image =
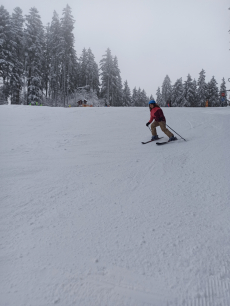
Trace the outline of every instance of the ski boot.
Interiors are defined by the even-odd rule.
[[[155,140],[159,139],[158,135],[154,135],[156,136],[152,136],[151,140],[153,140],[151,141]]]
[[[169,138],[168,142],[177,140],[178,139],[174,136],[173,136]]]

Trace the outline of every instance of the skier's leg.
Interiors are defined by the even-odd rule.
[[[159,124],[161,129],[169,138],[174,136],[166,127],[166,122],[164,121],[163,121],[159,122]]]
[[[155,121],[151,124],[151,131],[153,136],[156,136],[157,135],[156,128],[158,125],[159,127],[159,123]]]

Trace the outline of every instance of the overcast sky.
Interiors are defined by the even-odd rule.
[[[154,98],[158,86],[162,85],[164,77],[168,74],[173,84],[178,78],[182,77],[184,82],[189,72],[193,78],[198,79],[201,69],[206,70],[206,81],[210,80],[214,74],[219,86],[223,77],[230,78],[230,36],[229,32],[230,26],[230,0],[57,0],[1,0],[1,4],[12,14],[14,8],[18,6],[23,10],[23,15],[28,14],[30,8],[34,6],[38,9],[44,26],[52,20],[53,11],[56,10],[61,18],[63,8],[68,3],[72,10],[72,15],[76,21],[74,30],[75,40],[75,47],[79,58],[83,48],[91,48],[98,64],[106,50],[109,46],[113,56],[117,56],[123,82],[127,80],[131,91],[135,86],[145,90],[148,95],[153,94]],[[230,90],[230,81],[227,86]]]

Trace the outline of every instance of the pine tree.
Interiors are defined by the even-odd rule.
[[[100,66],[101,74],[100,72],[101,78],[101,96],[106,99],[107,106],[108,105],[110,105],[112,96],[111,97],[112,89],[111,91],[112,83],[113,73],[112,75],[113,67],[113,60],[111,52],[112,51],[108,48],[106,51],[106,54],[105,54],[100,62]]]
[[[191,74],[188,74],[187,79],[184,83],[184,95],[187,102],[185,105],[186,106],[192,107],[196,106],[196,85],[192,79],[190,75]]]
[[[61,77],[62,55],[62,44],[61,27],[59,18],[58,14],[54,11],[50,27],[50,33],[49,37],[50,41],[50,84],[51,97],[53,101],[54,99],[54,105],[57,106],[57,102],[58,98],[61,88]]]
[[[45,28],[45,38],[43,54],[44,59],[43,62],[43,75],[42,79],[43,87],[45,90],[45,94],[46,98],[51,96],[51,59],[53,55],[52,56],[51,49],[51,37],[50,24],[48,24]]]
[[[44,29],[37,9],[34,7],[30,9],[29,15],[26,16],[25,41],[26,64],[28,93],[27,98],[27,103],[36,103],[42,100],[42,78],[43,70],[42,72],[44,57],[43,58],[44,42]]]
[[[197,89],[197,97],[198,101],[197,102],[197,106],[202,107],[200,106],[205,106],[205,103],[208,97],[207,90],[207,85],[205,81],[205,72],[202,68],[202,72],[201,70],[200,75],[197,84],[198,88]]]
[[[88,77],[87,68],[88,56],[87,51],[85,48],[82,50],[82,54],[79,60],[80,64],[79,81],[80,87],[82,87],[88,85]]]
[[[184,90],[182,82],[182,77],[175,82],[175,83],[173,87],[172,96],[172,106],[179,107],[185,106],[187,103],[186,98],[185,100]]]
[[[115,56],[113,60],[112,73],[112,105],[117,106],[122,106],[123,102],[123,97],[122,99],[123,94],[123,90],[122,81],[120,74],[120,70],[118,66],[118,60],[116,56]]]
[[[136,86],[133,90],[131,100],[131,105],[134,107],[136,107],[138,103],[138,98]]]
[[[214,75],[208,84],[207,83],[207,87],[208,101],[209,101],[208,104],[210,107],[215,107],[220,106],[219,93],[217,83],[214,77]]]
[[[172,95],[172,90],[171,81],[168,75],[167,74],[163,82],[162,87],[162,96],[163,104],[166,105],[171,103]]]
[[[77,75],[76,73],[77,61],[76,52],[74,48],[74,34],[73,36],[74,22],[75,22],[71,13],[71,9],[68,4],[64,10],[63,8],[63,16],[61,19],[61,45],[62,53],[61,51],[62,56],[61,75],[61,86],[63,94],[64,107],[68,102],[68,97],[70,93],[74,91],[75,87],[76,79]]]
[[[13,55],[13,50],[14,46],[12,42],[12,36],[9,12],[1,5],[0,8],[0,76],[3,80],[3,94],[5,98],[4,98],[6,101],[10,94],[10,79],[11,77],[14,64]]]
[[[225,80],[223,77],[222,82],[220,86],[219,97],[220,102],[220,106],[225,107],[227,106],[227,99],[226,84]],[[222,93],[226,94],[224,95],[226,96],[222,96]]]
[[[122,104],[122,82],[118,65],[118,61],[116,55],[113,59],[110,49],[108,48],[105,54],[100,62],[101,78],[102,83],[101,92],[101,96],[106,99],[108,105],[109,104],[115,106],[121,106]]]
[[[149,99],[148,98],[144,89],[141,91],[140,98],[140,105],[141,107],[145,107],[147,104]]]
[[[148,102],[148,98],[144,89],[142,91],[140,87],[139,86],[138,90],[136,90],[135,94],[135,98],[134,96],[134,92],[133,95],[133,99],[134,97],[135,99],[135,106],[142,107],[146,106]]]
[[[86,69],[87,85],[89,85],[91,89],[92,87],[92,74],[94,62],[94,56],[90,48],[87,51],[87,62]]]
[[[141,88],[139,87],[137,91],[137,101],[136,106],[140,107],[141,105]]]
[[[128,84],[127,79],[124,83],[123,94],[123,106],[131,106],[132,103],[131,102],[132,98],[131,100],[131,92],[129,87]]]
[[[197,86],[197,81],[194,79],[192,83],[192,91],[194,94],[194,100],[192,105],[191,106],[193,107],[197,107],[198,105],[198,101]]]
[[[12,38],[11,38],[14,46],[12,51],[13,59],[13,67],[10,81],[12,94],[12,99],[11,103],[19,104],[20,102],[20,92],[22,88],[23,82],[24,62],[23,64],[24,54],[24,46],[23,44],[24,40],[24,36],[23,29],[24,19],[22,14],[22,10],[18,7],[17,6],[12,14],[11,21],[11,26]]]
[[[99,77],[99,72],[97,63],[95,62],[95,58],[90,48],[88,50],[88,61],[87,65],[88,77],[88,82],[91,90],[96,91],[98,94],[99,92],[99,84],[100,86]]]
[[[160,87],[158,87],[156,94],[156,103],[160,106],[165,106],[165,103],[163,102],[162,95],[160,89]],[[150,99],[151,101],[151,98]]]
[[[91,89],[97,92],[98,95],[99,93],[99,84],[100,86],[99,77],[98,65],[95,61],[95,58],[90,48],[87,51],[84,47],[82,54],[79,61],[80,63],[80,72],[79,74],[80,86],[84,86],[88,85],[90,90]]]
[[[96,91],[97,95],[98,97],[99,95],[100,89],[99,85],[100,87],[99,74],[99,70],[98,65],[95,61],[93,65],[92,76],[92,87],[93,91]]]

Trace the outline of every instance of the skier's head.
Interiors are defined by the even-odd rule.
[[[153,99],[154,100],[150,100],[148,104],[150,105],[151,104],[156,104],[155,100]]]
[[[150,100],[148,104],[149,104],[149,106],[150,110],[156,106],[158,105],[156,104],[155,100]]]

